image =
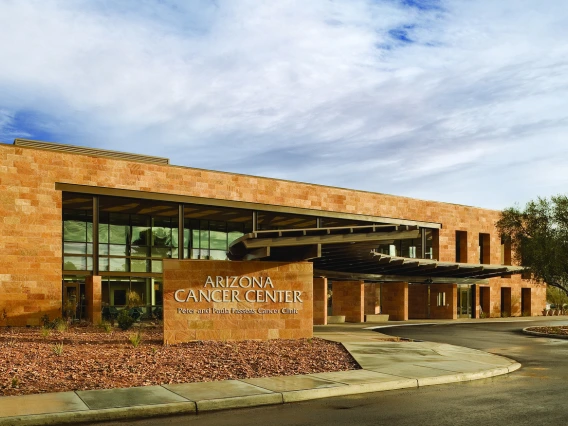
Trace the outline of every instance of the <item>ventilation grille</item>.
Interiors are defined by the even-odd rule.
[[[165,165],[169,165],[169,159],[167,158],[126,153],[115,151],[91,148],[75,146],[71,145],[37,141],[25,139],[14,139],[14,145],[21,147],[62,152],[73,154],[102,157],[106,157],[120,160],[141,162]]]

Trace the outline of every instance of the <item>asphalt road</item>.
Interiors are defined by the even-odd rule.
[[[524,366],[517,372],[504,376],[464,383],[424,387],[419,389],[392,391],[325,399],[291,404],[245,409],[117,423],[102,423],[106,425],[208,425],[410,425],[414,426],[439,425],[568,425],[568,340],[535,337],[521,334],[521,328],[532,325],[528,322],[485,323],[479,322],[474,324],[459,324],[407,326],[381,329],[382,333],[415,339],[446,343],[478,349],[515,359]],[[556,325],[568,325],[568,321],[550,321]],[[541,320],[536,325],[545,325]]]

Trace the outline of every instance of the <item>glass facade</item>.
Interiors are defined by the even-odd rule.
[[[63,209],[63,270],[68,271],[93,271],[93,206],[91,197],[78,196],[73,198],[73,205],[74,209],[68,209],[64,202]]]
[[[228,248],[231,243],[244,235],[253,231],[253,216],[252,211],[226,208],[191,205],[184,205],[183,209],[184,213],[184,258],[197,259],[226,260]]]
[[[83,315],[84,277],[92,274],[102,276],[102,291],[103,313],[113,313],[108,310],[131,305],[134,299],[144,315],[159,317],[162,303],[162,261],[167,258],[186,259],[205,259],[226,260],[229,246],[233,241],[253,231],[326,227],[348,227],[374,224],[369,222],[283,213],[181,203],[106,196],[96,196],[64,192],[62,218],[63,250],[64,300],[72,300],[79,309],[73,314],[77,317]],[[385,241],[378,246],[378,252],[405,257],[432,257],[432,230],[423,230],[421,238]]]

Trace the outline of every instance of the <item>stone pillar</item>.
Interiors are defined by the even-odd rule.
[[[351,322],[360,323],[364,322],[364,281],[334,281],[332,284],[332,307],[333,315],[344,315],[346,322]]]
[[[378,285],[372,283],[368,283],[364,285],[364,311],[365,315],[373,315],[379,313],[379,301],[377,295],[377,291]]]
[[[382,301],[382,314],[389,314],[389,320],[404,321],[408,320],[408,282],[389,282],[387,283],[383,283],[382,288],[382,293],[381,297]]]
[[[101,284],[101,276],[88,276],[85,280],[85,296],[87,316],[87,320],[94,324],[99,324],[102,320],[102,311]]]
[[[327,325],[327,310],[328,304],[327,291],[328,285],[327,278],[313,278],[313,325]]]
[[[430,287],[430,318],[435,319],[457,319],[457,284],[432,284]]]

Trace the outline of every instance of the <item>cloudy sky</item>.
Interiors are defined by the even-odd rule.
[[[8,143],[19,137],[169,157],[173,164],[258,175],[500,209],[541,196],[568,192],[568,2],[564,0],[165,0],[0,0],[0,141]]]

